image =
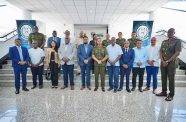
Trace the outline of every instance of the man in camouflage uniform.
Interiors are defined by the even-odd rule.
[[[102,91],[105,92],[105,75],[106,61],[108,58],[108,54],[106,48],[102,46],[102,42],[101,38],[98,38],[97,41],[97,45],[98,46],[94,47],[92,54],[92,57],[94,61],[94,65],[95,81],[95,87],[94,91],[97,91],[99,85],[98,81],[99,79],[99,74],[101,78],[101,83]]]
[[[123,36],[122,32],[118,32],[118,39],[116,39],[116,44],[120,45],[122,49],[123,46],[124,48],[124,42],[127,40],[121,36]]]
[[[132,48],[136,47],[136,44],[138,39],[136,37],[136,32],[132,32],[131,34],[131,38],[127,40],[130,42],[130,48]]]
[[[176,64],[176,60],[181,51],[181,40],[177,39],[174,35],[175,34],[175,30],[174,28],[170,28],[168,31],[168,39],[163,41],[161,45],[160,51],[161,65],[161,70],[162,88],[162,92],[155,95],[160,96],[164,96],[167,98],[164,100],[168,101],[172,101],[175,93],[175,78]],[[169,80],[169,90],[170,92],[168,96],[167,95],[167,76]]]
[[[106,34],[106,38],[107,39],[103,40],[102,44],[105,48],[106,47],[110,44],[111,41],[110,40],[110,35],[108,34]]]
[[[36,25],[34,28],[34,32],[29,34],[28,40],[30,45],[32,46],[32,42],[35,41],[38,43],[38,47],[39,47],[43,49],[45,45],[45,35],[41,33],[39,33],[39,29]]]

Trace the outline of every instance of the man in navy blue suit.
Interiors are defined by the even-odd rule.
[[[126,88],[127,92],[131,93],[129,92],[131,92],[129,88],[129,79],[132,66],[132,65],[134,61],[134,50],[131,48],[129,48],[130,43],[129,41],[125,41],[124,43],[124,47],[122,49],[123,53],[120,59],[120,86],[118,90],[119,91],[121,91],[123,89],[124,75],[126,75]]]
[[[61,40],[61,38],[57,37],[57,32],[54,30],[52,34],[52,37],[49,37],[47,43],[47,47],[51,48],[51,42],[54,41],[57,43],[58,48],[59,48]]]
[[[12,66],[14,70],[15,80],[15,87],[16,89],[15,94],[19,94],[20,84],[20,73],[22,76],[22,90],[25,91],[29,91],[26,87],[27,83],[26,85],[26,78],[28,63],[29,59],[29,55],[27,49],[23,47],[21,47],[21,43],[20,39],[16,39],[15,42],[16,46],[10,47],[9,50],[9,55],[12,61]]]
[[[78,55],[79,63],[81,71],[82,85],[81,91],[82,90],[85,88],[85,73],[86,75],[86,81],[87,87],[90,91],[91,90],[90,83],[90,73],[92,62],[92,48],[93,48],[92,46],[88,44],[88,38],[89,37],[85,36],[83,38],[83,44],[79,45],[78,50]]]

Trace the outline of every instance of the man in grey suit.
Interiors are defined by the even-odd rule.
[[[65,38],[65,42],[61,42],[60,47],[58,53],[59,51],[59,57],[61,61],[62,65],[63,72],[64,82],[64,86],[60,89],[64,89],[68,87],[68,79],[69,77],[70,81],[71,90],[74,90],[74,45],[71,43],[69,38]]]

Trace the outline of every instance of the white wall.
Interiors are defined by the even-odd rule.
[[[109,24],[109,32],[112,38],[112,36],[113,36],[117,38],[118,36],[118,32],[122,32],[123,33],[123,37],[127,39],[131,37],[131,34],[133,26],[133,21],[136,20],[149,20],[149,15],[148,13],[146,14],[134,15],[130,15],[130,18],[125,18],[127,19],[122,22],[118,23],[113,23]]]

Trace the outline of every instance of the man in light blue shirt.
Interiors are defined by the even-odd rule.
[[[48,48],[51,48],[51,42],[54,41],[57,43],[58,48],[59,48],[61,40],[61,38],[57,37],[57,31],[54,30],[52,34],[52,37],[48,38],[47,45]]]
[[[112,37],[111,40],[111,44],[107,46],[108,58],[109,56],[108,60],[107,65],[109,77],[109,84],[110,88],[107,90],[110,91],[114,88],[114,93],[116,93],[118,89],[118,80],[119,70],[120,66],[119,61],[120,58],[123,53],[121,47],[117,44],[115,43],[116,41],[115,37]],[[114,81],[113,83],[113,79],[114,77]]]
[[[143,84],[143,80],[145,68],[146,63],[147,59],[146,49],[142,47],[142,42],[141,40],[137,40],[137,47],[134,48],[135,57],[134,59],[132,73],[133,71],[132,82],[132,89],[130,90],[135,91],[136,85],[136,78],[138,74],[139,77],[139,83],[138,87],[140,92],[143,92],[142,88]]]

